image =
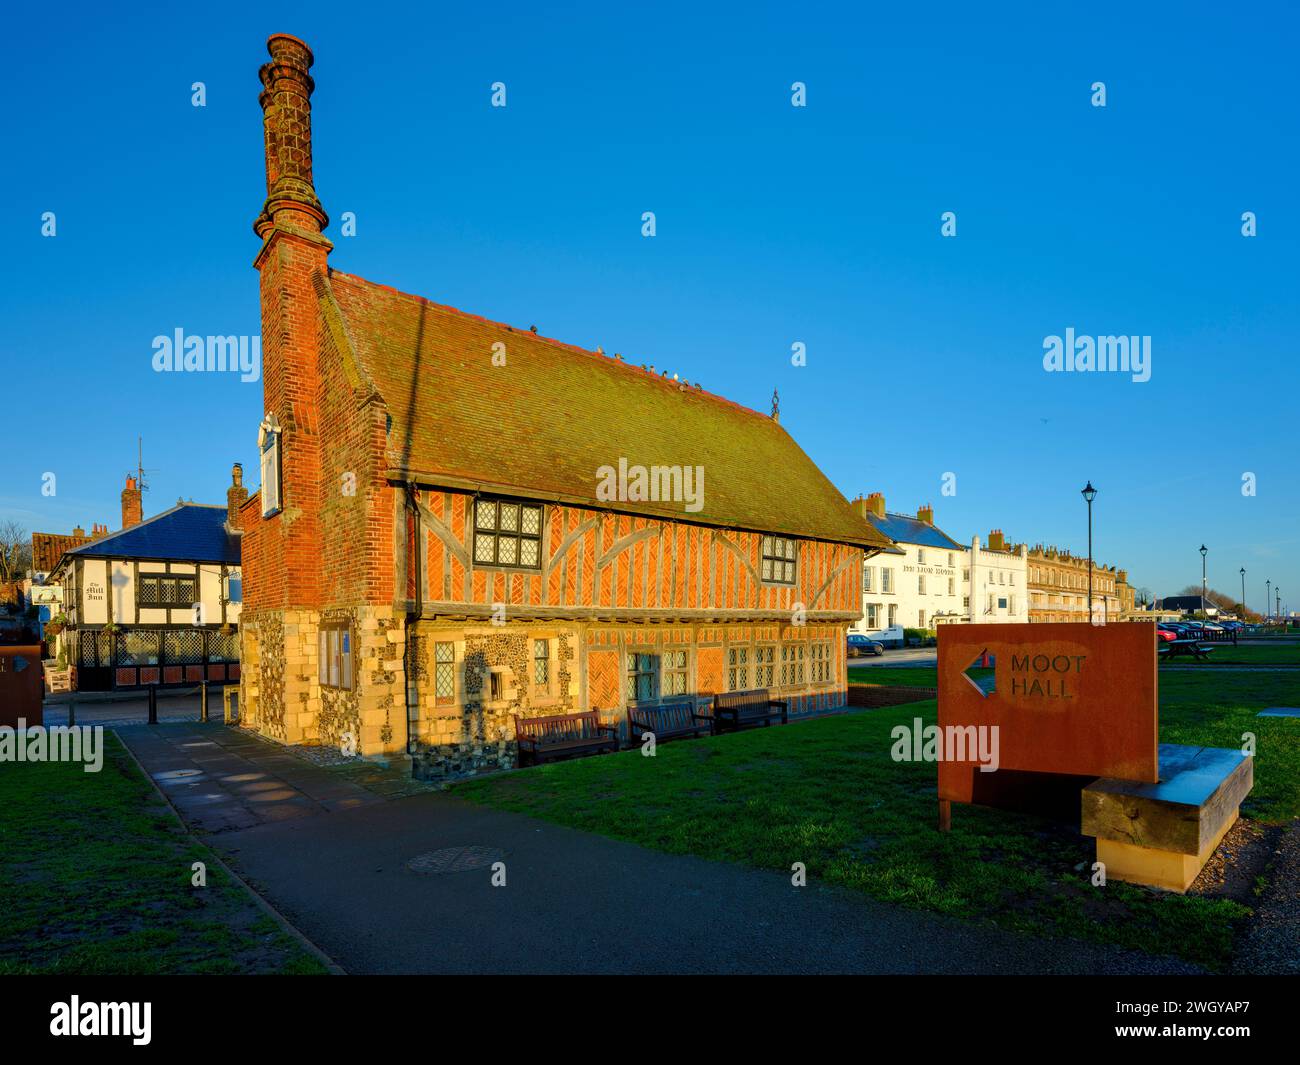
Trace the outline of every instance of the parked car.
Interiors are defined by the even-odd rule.
[[[1177,632],[1166,626],[1162,626],[1157,628],[1156,632],[1159,640],[1166,642],[1172,641],[1178,638]]]
[[[856,657],[866,655],[880,656],[884,654],[884,644],[860,634],[849,633],[847,637],[847,652],[849,657]]]

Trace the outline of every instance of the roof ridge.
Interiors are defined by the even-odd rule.
[[[180,501],[167,509],[125,528],[111,532],[105,535],[69,550],[65,554],[81,551],[83,548],[98,547],[116,538],[144,527],[178,511],[184,507],[197,507],[216,510],[228,509],[218,504],[205,504],[188,501]]]
[[[784,429],[780,424],[761,412],[701,387],[692,387],[684,381],[653,373],[637,365],[554,338],[529,331],[525,332],[509,324],[431,300],[431,299],[330,267],[329,271],[331,281],[336,277],[388,291],[395,295],[445,312],[517,333],[608,365],[621,367],[624,371],[657,381],[668,387],[686,386],[680,390],[700,395],[771,423],[778,428]]]

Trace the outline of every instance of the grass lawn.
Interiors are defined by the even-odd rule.
[[[208,849],[191,841],[113,734],[106,732],[104,765],[99,773],[85,773],[80,763],[5,763],[0,770],[0,974],[319,973],[326,970],[224,874]],[[192,862],[207,864],[207,887],[191,887]]]
[[[1215,649],[1205,664],[1280,665],[1300,666],[1300,643],[1279,643],[1271,646],[1218,644],[1213,644]]]
[[[1103,890],[1092,888],[1086,874],[1094,857],[1092,840],[1049,821],[978,807],[956,807],[950,834],[937,833],[935,766],[892,762],[890,729],[918,717],[934,723],[937,703],[926,701],[734,735],[661,745],[653,759],[634,751],[548,766],[458,785],[455,791],[466,798],[663,850],[787,871],[795,861],[804,862],[811,875],[888,901],[1042,934],[1069,936],[1180,956],[1216,969],[1225,965],[1236,925],[1249,911],[1229,898],[1169,895],[1113,881]],[[1180,673],[1161,677],[1161,737],[1164,741],[1237,747],[1245,730],[1258,735],[1255,790],[1243,809],[1247,816],[1277,823],[1300,815],[1300,719],[1255,718],[1258,708],[1300,702],[1300,674]],[[877,683],[935,684],[933,668],[861,669]]]

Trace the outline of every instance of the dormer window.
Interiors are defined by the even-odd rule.
[[[268,414],[259,427],[259,443],[261,483],[261,513],[264,518],[274,515],[282,509],[281,494],[281,430],[274,414]]]

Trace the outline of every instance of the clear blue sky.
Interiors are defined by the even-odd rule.
[[[1251,606],[1262,605],[1265,577],[1300,607],[1300,493],[1296,469],[1298,84],[1297,15],[1285,5],[842,5],[338,5],[316,2],[93,8],[74,16],[58,5],[11,11],[0,71],[9,105],[0,202],[6,281],[0,288],[0,345],[8,396],[0,514],[50,532],[119,520],[118,492],[144,435],[148,515],[183,497],[222,503],[232,460],[254,475],[261,384],[151,371],[152,337],[174,331],[223,334],[259,332],[252,221],[265,195],[257,72],[269,32],[294,32],[315,49],[315,182],[332,221],[335,267],[474,312],[659,366],[764,412],[779,387],[783,423],[847,496],[882,489],[892,510],[934,503],[939,525],[962,540],[1000,526],[1010,537],[1086,549],[1084,480],[1097,484],[1095,554],[1161,595],[1200,579],[1199,544],[1210,546],[1210,583],[1234,592],[1245,565]],[[1150,334],[1153,378],[1044,373],[1042,339],[1072,326],[1079,334]],[[357,212],[358,236],[338,237],[341,212]],[[941,212],[957,212],[958,237],[940,237]],[[1240,236],[1242,211],[1257,212],[1259,237]],[[490,108],[490,84],[507,83],[508,107]],[[658,236],[640,236],[641,212],[657,212]],[[43,211],[57,213],[58,237],[39,235]],[[792,82],[807,83],[808,107],[790,106]],[[1106,82],[1107,107],[1090,106],[1092,82]],[[190,106],[192,82],[207,84],[207,107]],[[789,364],[794,341],[807,344],[808,366]],[[40,495],[43,472],[58,474],[56,497]],[[1259,478],[1255,498],[1240,492],[1245,471]],[[947,471],[957,474],[957,496],[940,495]]]

